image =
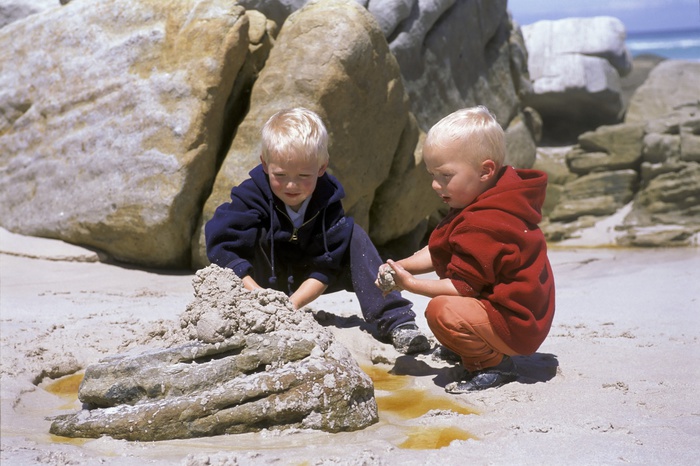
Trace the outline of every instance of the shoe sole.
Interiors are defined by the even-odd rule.
[[[428,339],[424,336],[414,338],[407,346],[403,347],[397,347],[395,344],[394,346],[397,351],[403,354],[411,354],[420,353],[430,350],[430,345]]]

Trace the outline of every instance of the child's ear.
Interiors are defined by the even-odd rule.
[[[260,161],[262,165],[263,169],[266,174],[269,174],[268,171],[267,163],[264,160],[261,154],[260,157]]]
[[[480,177],[481,181],[487,181],[494,177],[496,173],[496,165],[494,161],[490,159],[488,159],[481,163],[481,175]]]
[[[328,164],[328,162],[326,162],[320,167],[318,173],[318,177],[322,177],[325,172],[327,168]]]

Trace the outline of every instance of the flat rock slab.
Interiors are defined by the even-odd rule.
[[[344,347],[335,341],[332,334],[317,323],[311,314],[302,310],[294,310],[284,294],[269,290],[247,291],[232,271],[212,265],[199,271],[194,280],[195,298],[181,317],[179,328],[164,329],[169,347],[140,353],[111,356],[87,367],[78,395],[85,407],[80,412],[53,417],[50,432],[59,436],[95,438],[105,436],[121,439],[146,441],[219,435],[289,427],[316,429],[332,432],[358,430],[378,421],[373,384]]]

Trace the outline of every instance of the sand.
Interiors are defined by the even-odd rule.
[[[100,262],[94,252],[57,241],[17,236],[0,229],[1,444],[0,461],[3,465],[53,464],[254,465],[333,465],[596,464],[695,464],[700,443],[700,404],[697,395],[700,384],[700,248],[642,250],[592,247],[590,233],[585,241],[549,249],[557,286],[557,312],[549,337],[534,356],[516,358],[520,373],[518,381],[500,388],[456,396],[446,394],[443,388],[455,371],[450,366],[427,355],[403,356],[373,338],[362,318],[354,295],[343,292],[324,296],[309,307],[325,316],[325,323],[376,381],[376,393],[380,406],[380,423],[360,431],[335,434],[312,431],[273,431],[190,440],[131,442],[109,439],[67,439],[49,436],[49,416],[81,409],[73,387],[54,395],[53,380],[78,381],[81,368],[103,357],[133,349],[157,346],[160,323],[177,319],[193,297],[191,272],[162,273]],[[404,442],[413,438],[428,440],[442,433],[449,444],[439,449],[430,444],[407,449]],[[414,302],[420,328],[429,333],[422,313],[428,299],[406,293]],[[392,404],[416,409],[403,414],[389,409]]]

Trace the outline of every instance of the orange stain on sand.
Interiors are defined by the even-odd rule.
[[[411,419],[419,417],[431,411],[449,411],[464,415],[479,414],[475,410],[466,406],[453,397],[431,395],[428,390],[408,387],[411,381],[410,377],[394,375],[375,366],[362,368],[373,380],[376,390],[390,392],[385,395],[378,395],[376,399],[380,415],[390,413],[404,419]],[[435,426],[430,427],[422,426],[414,426],[407,429],[408,438],[397,447],[407,449],[437,449],[445,447],[455,440],[461,440],[478,439],[473,435],[460,428],[452,426],[445,427]]]
[[[50,393],[61,397],[68,400],[73,401],[78,399],[78,391],[84,377],[84,373],[76,373],[58,379],[52,382],[45,387],[45,390]]]

